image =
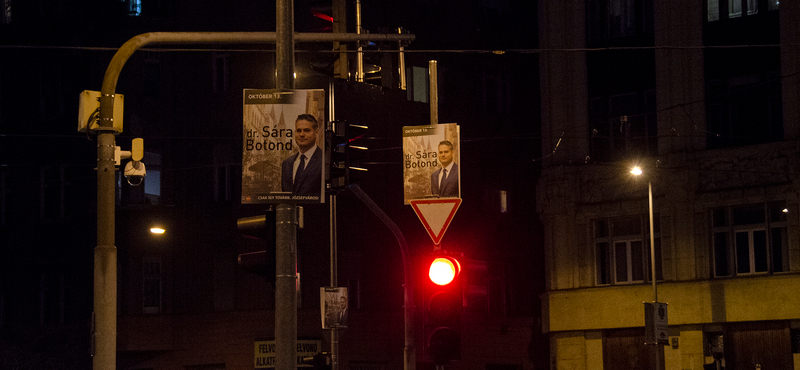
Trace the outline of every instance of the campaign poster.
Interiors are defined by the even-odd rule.
[[[340,328],[347,328],[349,313],[347,287],[320,287],[320,293],[321,311],[322,325],[323,329]]]
[[[256,89],[244,89],[243,94],[243,147],[241,204],[278,203],[288,202],[295,203],[324,203],[324,194],[325,186],[323,173],[325,150],[325,93],[322,89],[289,91]]]
[[[415,199],[460,198],[460,135],[459,126],[455,123],[420,126],[403,126],[404,203],[406,204]]]

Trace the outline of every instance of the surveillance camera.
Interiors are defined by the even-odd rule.
[[[131,186],[139,186],[143,181],[146,175],[146,169],[144,163],[140,161],[129,161],[126,165],[124,171],[124,175]]]

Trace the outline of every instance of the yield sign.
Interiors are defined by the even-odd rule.
[[[439,245],[442,238],[460,204],[463,199],[457,198],[442,198],[444,199],[420,200],[410,200],[410,203],[432,239],[435,245]]]

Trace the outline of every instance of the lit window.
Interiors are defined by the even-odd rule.
[[[759,14],[760,3],[763,11],[765,5],[767,11],[779,10],[779,0],[763,0],[759,3],[759,0],[707,0],[706,8],[707,12],[707,22],[719,21],[721,19],[726,19],[739,18],[743,16],[743,9],[746,9],[746,16]]]
[[[133,16],[137,16],[141,15],[141,0],[127,0],[128,12],[129,15]]]

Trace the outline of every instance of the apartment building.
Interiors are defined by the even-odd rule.
[[[798,81],[800,27],[796,21],[800,8],[796,2],[719,0],[689,1],[578,0],[570,1],[539,1],[539,22],[543,168],[537,196],[538,209],[545,229],[546,292],[543,296],[544,328],[551,342],[551,369],[656,369],[656,362],[663,361],[666,369],[799,369],[800,365],[800,226],[798,195],[800,191]],[[662,360],[657,360],[652,345],[645,345],[645,302],[652,302],[654,297],[667,304],[668,333]],[[644,175],[636,177],[629,173],[633,165],[641,166]]]

